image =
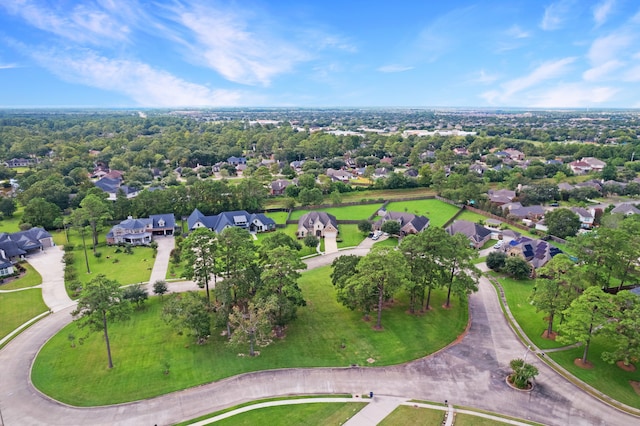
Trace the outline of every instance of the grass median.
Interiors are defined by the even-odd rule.
[[[330,268],[326,267],[305,272],[300,282],[308,306],[298,310],[298,318],[288,326],[286,337],[261,350],[260,356],[253,358],[238,356],[239,350],[228,347],[217,329],[206,345],[196,345],[191,337],[180,336],[159,318],[163,300],[152,297],[143,311],[136,312],[130,321],[110,325],[110,332],[115,368],[107,369],[106,353],[101,333],[95,333],[88,336],[82,345],[71,348],[68,334],[82,335],[72,323],[46,343],[35,362],[32,377],[36,387],[57,400],[77,406],[105,405],[147,398],[221,379],[246,372],[286,367],[370,366],[397,364],[422,357],[441,349],[462,333],[467,323],[468,313],[466,301],[454,301],[454,309],[441,309],[445,296],[444,292],[435,292],[432,305],[436,309],[421,315],[407,315],[407,299],[402,294],[383,313],[383,331],[373,331],[371,322],[363,321],[360,313],[351,311],[338,304],[329,278]],[[165,362],[170,365],[170,374],[164,374]]]

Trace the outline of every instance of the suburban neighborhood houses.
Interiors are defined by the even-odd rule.
[[[5,424],[46,424],[45,412],[74,424],[88,424],[98,409],[109,423],[173,424],[253,400],[288,395],[348,395],[342,403],[362,402],[370,407],[428,404],[458,423],[462,407],[543,424],[633,424],[640,415],[640,401],[631,383],[640,379],[626,364],[635,365],[634,352],[625,353],[628,318],[637,303],[626,290],[638,291],[640,247],[640,161],[635,161],[636,117],[632,114],[609,120],[590,112],[382,111],[231,111],[144,111],[144,115],[115,112],[106,122],[92,116],[43,118],[54,124],[29,128],[34,121],[6,118],[2,135],[17,144],[23,132],[44,133],[48,142],[31,154],[7,147],[4,170],[6,181],[0,211],[0,247],[0,323],[11,324],[7,333],[0,328],[0,405]],[[63,327],[74,321],[83,326],[94,288],[108,289],[109,313],[99,310],[82,336]],[[593,316],[593,345],[574,334],[585,305]],[[518,388],[519,362],[537,369]],[[598,390],[600,400],[583,392],[583,383]]]

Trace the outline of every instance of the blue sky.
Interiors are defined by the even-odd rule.
[[[635,0],[484,1],[272,0],[215,1],[91,0],[0,0],[0,107],[165,107],[290,106],[443,107],[640,108],[640,3]]]

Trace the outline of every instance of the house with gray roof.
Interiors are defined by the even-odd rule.
[[[48,247],[52,247],[54,244],[52,235],[42,228],[35,227],[28,230],[12,233],[0,233],[0,277],[10,275],[14,273],[13,264],[23,259],[30,253],[41,251]]]
[[[205,227],[217,233],[221,233],[226,227],[239,227],[249,231],[258,233],[271,231],[275,230],[275,221],[261,213],[249,213],[246,211],[236,211],[222,212],[216,215],[206,216],[196,208],[187,219],[188,227],[190,231],[194,230],[198,228]]]
[[[489,229],[483,226],[473,222],[464,220],[456,220],[444,230],[452,236],[459,233],[465,235],[470,241],[471,246],[477,249],[481,248],[485,243],[491,239],[492,231]]]
[[[547,241],[521,236],[520,238],[510,241],[506,250],[508,256],[518,256],[526,260],[535,270],[543,266],[556,255],[563,253],[560,249],[548,243]]]
[[[611,213],[618,214],[622,214],[626,216],[628,216],[634,214],[640,214],[640,209],[636,208],[633,204],[629,203],[623,203],[616,206],[613,210],[612,208]]]
[[[324,237],[328,236],[333,237],[337,236],[338,232],[338,225],[335,216],[321,211],[312,211],[305,214],[299,219],[297,233],[298,238],[303,238],[308,235],[314,235],[317,237]]]
[[[576,214],[579,218],[581,224],[581,228],[586,229],[590,229],[593,227],[594,219],[594,215],[588,210],[584,208],[580,207],[571,207],[570,210]]]
[[[488,192],[489,201],[497,205],[502,205],[510,203],[516,196],[516,192],[512,190],[505,189],[495,190],[490,189]]]
[[[114,201],[117,197],[118,192],[121,191],[128,198],[133,198],[139,194],[139,189],[128,186],[123,184],[122,178],[116,178],[106,176],[93,183],[95,186],[99,188],[103,191],[108,194],[108,200]]]
[[[399,233],[401,237],[406,235],[418,233],[428,228],[429,224],[429,219],[426,217],[404,212],[395,212],[382,210],[381,218],[373,224],[373,229],[380,230],[385,222],[394,220],[400,224],[400,231]]]
[[[106,240],[108,245],[117,244],[148,245],[152,242],[154,235],[173,235],[175,228],[175,218],[173,214],[161,214],[157,215],[152,215],[148,218],[142,218],[138,219],[130,217],[116,225],[107,233]]]

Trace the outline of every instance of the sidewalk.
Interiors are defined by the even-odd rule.
[[[378,396],[374,394],[368,405],[361,410],[344,424],[346,426],[369,426],[378,424],[400,405],[408,400],[408,399],[389,396]]]

